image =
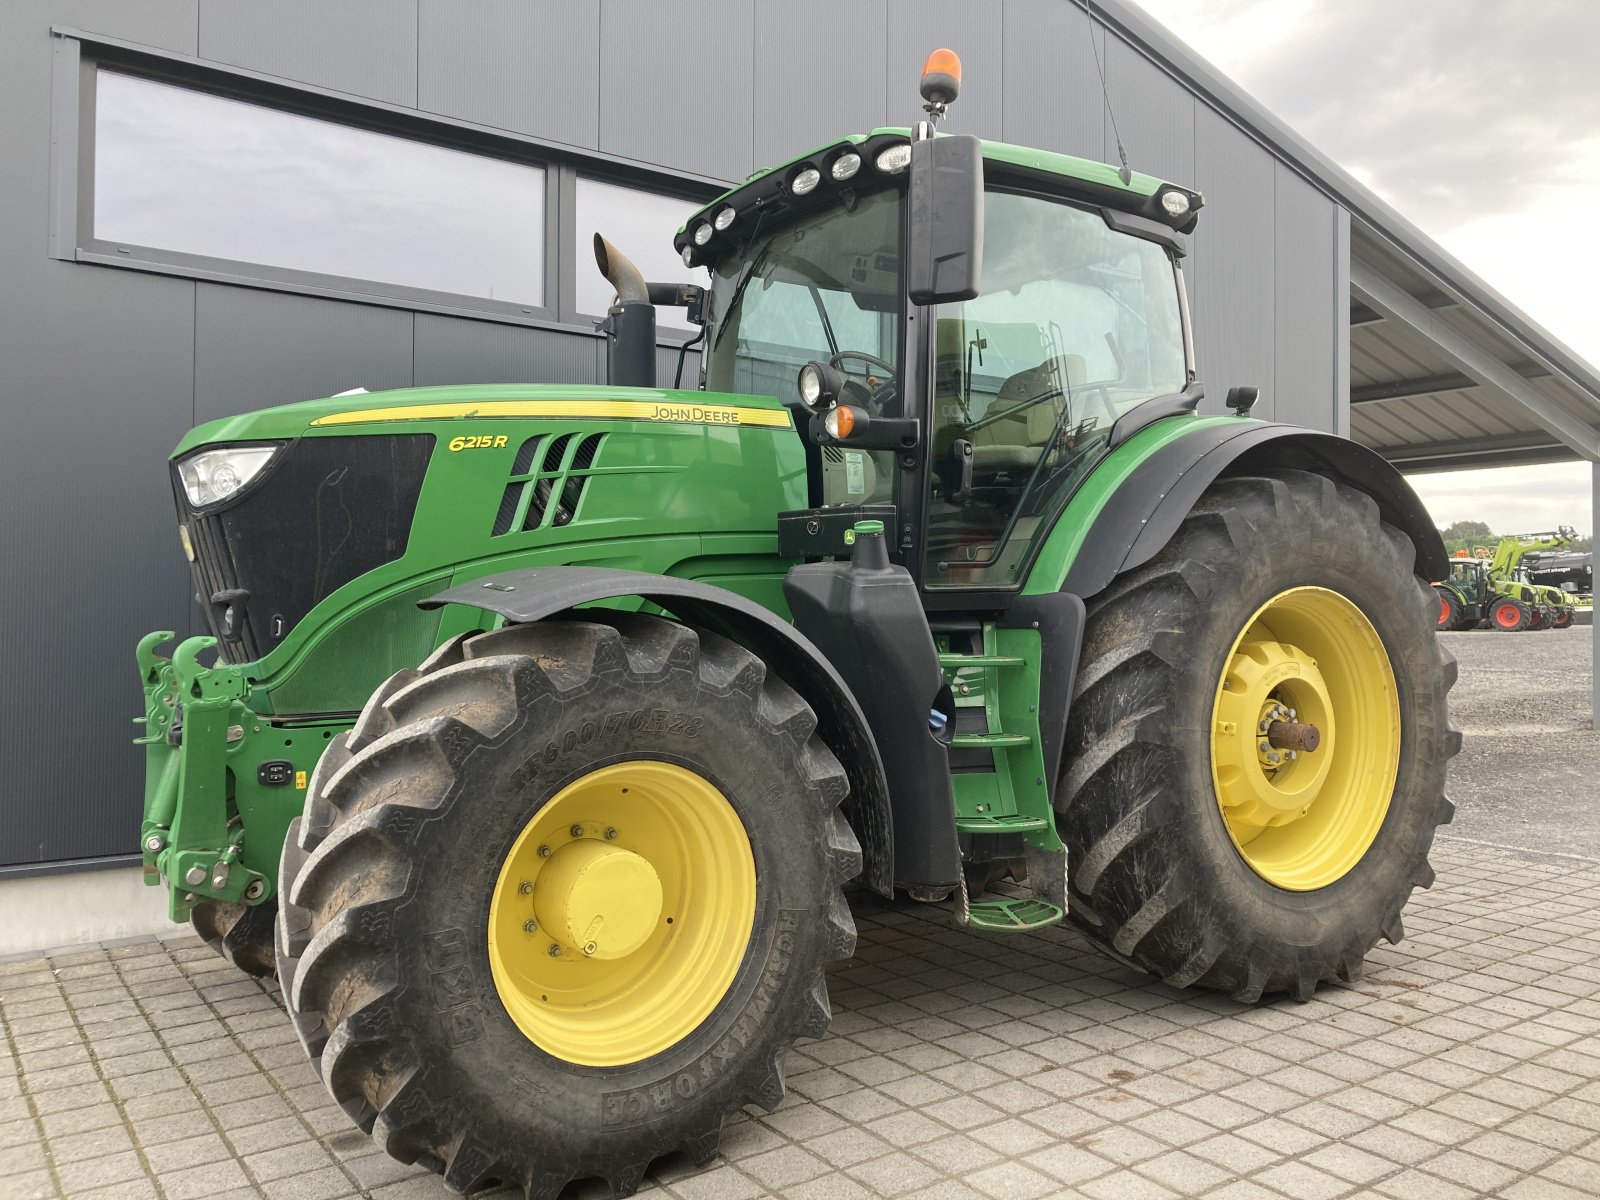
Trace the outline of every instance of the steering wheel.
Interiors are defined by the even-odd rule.
[[[881,369],[886,377],[873,388],[846,378],[845,389],[858,388],[866,393],[864,407],[874,416],[881,414],[896,394],[895,369],[893,365],[880,357],[863,351],[851,350],[840,350],[829,357],[829,365],[842,370],[842,360],[854,359]]]

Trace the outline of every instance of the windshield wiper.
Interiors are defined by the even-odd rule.
[[[726,331],[733,323],[727,319],[738,307],[748,284],[764,264],[771,250],[773,242],[769,241],[755,258],[751,260],[739,278],[718,327],[716,336],[713,340],[710,348],[713,352],[719,345]]]

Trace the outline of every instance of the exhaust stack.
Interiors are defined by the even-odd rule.
[[[598,269],[616,291],[616,297],[599,327],[607,337],[607,382],[616,386],[655,387],[655,315],[647,284],[639,269],[610,242],[596,232],[594,236],[594,251]]]

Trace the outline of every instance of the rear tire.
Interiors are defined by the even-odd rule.
[[[1552,625],[1557,629],[1563,629],[1572,626],[1574,622],[1574,609],[1569,606],[1558,609]]]
[[[1448,631],[1458,629],[1462,620],[1462,611],[1460,601],[1452,590],[1434,584],[1433,589],[1437,596],[1439,608],[1436,624],[1436,631]]]
[[[844,770],[817,736],[812,710],[752,654],[731,642],[657,617],[595,611],[589,620],[555,620],[462,637],[445,645],[417,672],[403,672],[378,689],[351,732],[336,740],[317,770],[283,853],[278,958],[284,999],[307,1051],[336,1102],[393,1157],[441,1170],[449,1187],[468,1193],[501,1181],[550,1200],[572,1179],[598,1176],[629,1196],[654,1158],[681,1149],[697,1164],[714,1157],[723,1116],[749,1101],[771,1110],[784,1096],[780,1059],[797,1037],[822,1037],[830,1018],[823,964],[852,954],[856,932],[841,887],[860,871],[860,848],[838,808],[848,789]],[[561,1008],[563,980],[527,994],[506,964],[537,975],[554,928],[546,916],[540,861],[553,865],[581,838],[562,806],[595,775],[611,780],[619,768],[689,773],[712,784],[749,848],[753,899],[721,985],[701,988],[707,1009],[643,1057],[585,1066],[582,1052],[546,1050],[572,1033],[548,1024],[551,1010],[589,1037],[590,1009]],[[677,998],[656,983],[692,960],[688,903],[706,875],[704,864],[672,906],[642,920],[655,949],[628,987],[669,1008]],[[650,857],[632,825],[600,809],[585,833],[585,850]],[[605,947],[566,954],[567,969],[606,981],[617,964]],[[597,804],[626,802],[614,783]],[[553,837],[538,822],[561,821]]]
[[[1401,912],[1412,889],[1434,882],[1427,858],[1437,825],[1450,821],[1453,809],[1444,794],[1446,764],[1461,740],[1446,722],[1446,692],[1455,679],[1454,659],[1435,641],[1436,593],[1413,574],[1414,546],[1401,532],[1383,523],[1372,498],[1315,475],[1288,471],[1268,477],[1225,478],[1208,490],[1157,559],[1126,574],[1090,602],[1082,662],[1068,727],[1066,766],[1057,790],[1058,825],[1069,849],[1069,911],[1074,921],[1101,950],[1172,985],[1217,988],[1246,1003],[1284,990],[1308,999],[1320,980],[1354,980],[1379,936],[1397,943],[1403,935]],[[1365,653],[1392,667],[1391,699],[1398,717],[1392,792],[1385,808],[1364,810],[1372,840],[1342,845],[1331,882],[1297,891],[1270,881],[1265,867],[1252,866],[1222,810],[1214,767],[1214,713],[1245,635],[1284,596],[1334,594],[1329,603],[1354,608],[1382,642]],[[1340,793],[1328,795],[1335,805],[1353,803]]]

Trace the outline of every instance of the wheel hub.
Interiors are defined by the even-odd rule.
[[[623,958],[639,949],[654,930],[661,916],[662,886],[656,871],[644,857],[596,839],[574,840],[553,853],[537,877],[533,895],[538,924],[566,950],[602,960]]]
[[[533,814],[506,853],[489,903],[488,958],[497,993],[509,1016],[529,1039],[548,1053],[572,1064],[602,1067],[636,1062],[675,1047],[704,1021],[732,984],[751,937],[758,894],[754,856],[742,819],[715,784],[692,770],[667,762],[640,759],[598,768],[561,789]]]

